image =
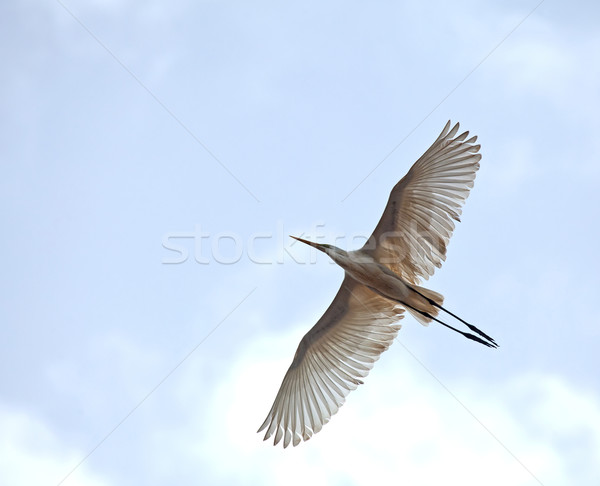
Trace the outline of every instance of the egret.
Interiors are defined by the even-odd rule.
[[[302,339],[269,412],[258,432],[266,429],[264,441],[274,435],[274,446],[283,439],[283,448],[308,440],[326,424],[344,402],[348,393],[360,385],[382,353],[389,348],[401,327],[398,323],[406,309],[423,326],[434,321],[472,340],[492,348],[498,347],[496,342],[485,333],[444,308],[442,295],[418,285],[421,278],[428,279],[445,259],[447,245],[461,213],[461,208],[473,185],[481,157],[476,135],[468,139],[468,131],[457,136],[459,123],[452,128],[450,120],[433,144],[416,162],[392,190],[383,214],[373,233],[361,249],[347,252],[332,245],[315,243],[299,238],[294,238],[323,252],[344,269],[345,275],[339,291],[324,314]],[[464,332],[442,321],[438,316],[442,310],[465,325],[472,332]]]

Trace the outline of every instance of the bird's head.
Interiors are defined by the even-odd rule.
[[[316,243],[293,236],[289,235],[294,239],[313,247],[325,253],[330,256],[337,253],[342,251],[333,245]]]

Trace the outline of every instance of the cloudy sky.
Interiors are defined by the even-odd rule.
[[[598,484],[600,480],[600,331],[596,309],[600,280],[597,254],[600,210],[600,40],[598,3],[545,1],[475,2],[249,2],[23,1],[0,5],[0,147],[2,170],[0,189],[3,270],[0,275],[0,483],[15,485],[330,485],[397,484],[526,485]],[[435,139],[449,118],[480,137],[483,157],[475,185],[449,248],[447,262],[426,285],[445,295],[447,307],[493,336],[502,346],[493,351],[436,326],[423,327],[407,316],[397,340],[331,422],[309,442],[284,450],[262,441],[256,430],[265,417],[299,341],[334,297],[344,273],[325,257],[289,240],[290,233],[356,249],[375,226],[393,185]]]

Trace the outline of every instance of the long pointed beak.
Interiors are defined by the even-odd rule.
[[[290,235],[290,237],[301,242],[318,249],[321,250],[320,245],[317,243],[316,243],[293,236]]]

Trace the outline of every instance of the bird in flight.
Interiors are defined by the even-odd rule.
[[[469,131],[458,135],[459,123],[452,128],[450,120],[437,139],[393,188],[382,216],[373,233],[361,249],[347,252],[332,245],[316,243],[292,237],[325,253],[345,270],[345,277],[335,298],[323,315],[302,339],[267,417],[257,432],[266,430],[264,441],[274,435],[274,446],[282,440],[284,449],[291,443],[295,446],[320,431],[344,402],[349,392],[360,385],[382,353],[389,348],[401,327],[398,323],[405,310],[424,326],[434,321],[472,340],[492,348],[498,347],[493,338],[444,308],[442,295],[418,285],[421,278],[428,279],[445,259],[447,245],[461,213],[461,208],[473,185],[481,157],[476,135],[468,139]],[[462,331],[442,321],[438,316],[442,310],[465,325],[471,332]]]

